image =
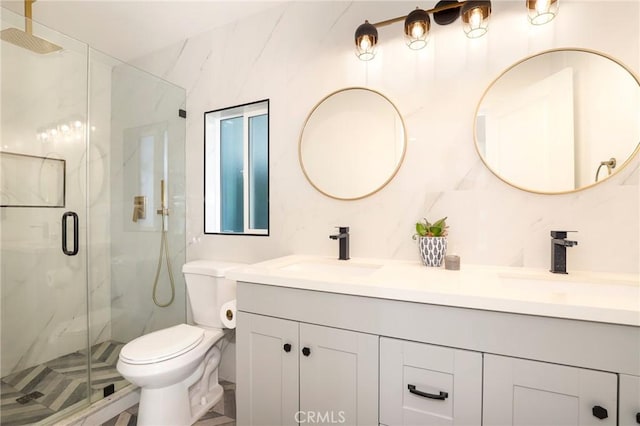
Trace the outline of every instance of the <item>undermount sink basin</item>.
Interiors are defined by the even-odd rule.
[[[571,302],[580,304],[589,303],[596,301],[617,303],[621,302],[634,304],[640,307],[640,287],[637,282],[630,281],[602,282],[584,277],[561,276],[557,279],[510,275],[500,275],[500,279],[507,293],[525,293],[529,295],[534,295],[558,302]]]
[[[360,277],[370,275],[381,267],[381,264],[374,264],[353,262],[349,260],[327,260],[303,260],[280,267],[282,271],[306,273],[314,275],[325,275],[329,274],[344,277]]]

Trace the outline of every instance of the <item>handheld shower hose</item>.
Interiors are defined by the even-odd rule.
[[[167,307],[173,303],[175,296],[175,286],[170,259],[169,248],[167,234],[167,230],[165,226],[165,217],[168,217],[170,211],[166,208],[165,197],[165,184],[164,180],[161,180],[161,209],[157,209],[157,214],[161,214],[161,241],[157,267],[153,287],[152,297],[155,304],[159,307]],[[166,261],[171,291],[171,296],[168,302],[164,303],[160,303],[157,298],[157,290],[162,263],[163,252]]]

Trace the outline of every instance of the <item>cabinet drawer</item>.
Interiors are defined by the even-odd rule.
[[[481,420],[482,355],[478,353],[388,338],[380,338],[380,423],[390,425],[479,425]]]

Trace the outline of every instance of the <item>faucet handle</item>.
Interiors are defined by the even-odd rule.
[[[556,238],[563,239],[567,237],[567,233],[572,232],[579,232],[577,231],[553,231],[555,230],[550,231],[551,238]]]
[[[340,233],[348,233],[349,231],[349,227],[339,226],[335,226],[336,230],[337,228]]]

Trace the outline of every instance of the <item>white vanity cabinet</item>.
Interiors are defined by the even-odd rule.
[[[516,426],[535,425],[552,425],[556,426],[573,425],[607,425],[616,426],[618,374],[502,356],[484,354],[483,404],[483,425],[488,426],[512,425]]]
[[[242,312],[237,313],[237,420],[239,425],[294,425],[299,423],[328,424],[370,425],[378,423],[378,336]]]
[[[640,377],[623,374],[619,374],[619,426],[625,426],[640,425]]]
[[[237,352],[237,420],[239,425],[298,425],[294,417],[298,409],[298,396],[299,390],[298,323],[281,319],[238,312],[236,317],[237,325],[236,342]]]
[[[482,409],[482,354],[477,352],[461,350],[383,337],[380,341],[380,423],[386,425],[480,425]]]
[[[634,324],[612,323],[598,309],[593,309],[594,321],[518,312],[516,300],[512,312],[385,298],[381,285],[354,289],[365,294],[344,294],[336,284],[324,292],[320,281],[294,280],[248,273],[238,274],[237,299],[237,402],[239,426],[258,424],[279,425],[327,423],[351,425],[452,425],[489,426],[634,425],[640,408],[640,327]],[[254,277],[267,283],[246,281]],[[309,348],[308,357],[301,351]]]

